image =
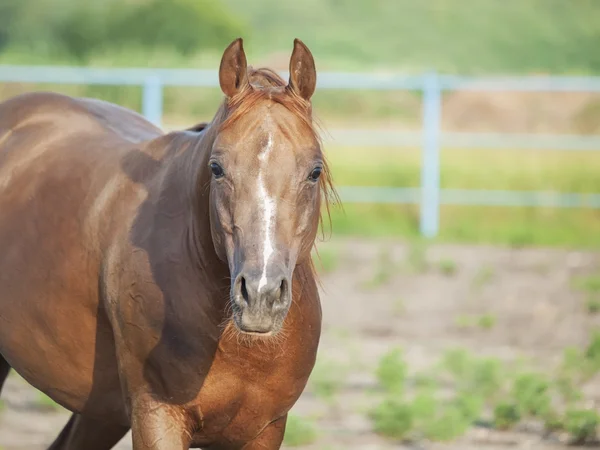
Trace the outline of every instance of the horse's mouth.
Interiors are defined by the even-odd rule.
[[[245,336],[266,338],[275,336],[281,328],[280,321],[275,318],[268,317],[269,325],[258,326],[258,324],[253,324],[256,326],[252,326],[245,321],[243,317],[243,313],[234,313],[232,319],[233,325],[238,333]]]

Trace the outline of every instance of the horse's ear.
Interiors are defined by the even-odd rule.
[[[242,38],[238,38],[231,43],[224,52],[221,61],[219,71],[219,81],[221,89],[227,97],[232,97],[248,86],[247,66],[247,62],[243,46],[243,42]]]
[[[290,72],[289,85],[292,90],[303,98],[308,101],[312,96],[316,87],[316,70],[313,57],[307,46],[300,40],[296,38],[294,41],[294,47],[290,61],[289,74]]]

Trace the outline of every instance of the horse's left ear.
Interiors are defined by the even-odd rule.
[[[300,40],[296,38],[294,41],[294,47],[290,61],[289,73],[290,71],[289,87],[297,94],[306,100],[310,100],[316,88],[316,70],[313,57],[307,46]]]

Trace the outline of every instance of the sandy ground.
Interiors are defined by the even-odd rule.
[[[400,242],[369,241],[345,239],[326,242],[319,247],[335,261],[334,270],[324,275],[322,296],[324,328],[319,358],[350,362],[351,368],[338,397],[338,408],[333,410],[318,399],[309,386],[293,410],[294,414],[318,418],[319,438],[309,449],[378,449],[409,448],[459,450],[534,449],[547,450],[568,448],[556,438],[546,438],[534,430],[499,432],[475,427],[461,439],[450,444],[421,443],[417,446],[404,446],[379,437],[373,433],[364,411],[372,402],[368,391],[375,383],[373,372],[380,357],[394,345],[404,347],[411,369],[426,368],[437,360],[447,348],[460,347],[508,361],[523,357],[534,360],[543,367],[553,367],[567,345],[584,346],[592,329],[600,326],[600,316],[589,315],[584,306],[585,294],[573,289],[572,277],[594,272],[599,266],[600,256],[590,252],[538,249],[505,249],[489,247],[437,245],[428,248],[425,257],[429,267],[416,271],[418,258],[411,256],[410,247]],[[44,410],[40,405],[37,392],[13,375],[8,381],[3,395],[4,407],[0,415],[0,444],[2,450],[45,449],[68,419],[65,411]],[[456,321],[460,316],[490,314],[496,319],[495,327],[487,330],[479,328],[465,329]],[[377,283],[370,283],[387,263],[393,267],[390,278]],[[590,399],[600,405],[600,382],[587,391]],[[445,274],[440,268],[440,260],[455,268],[455,274]],[[127,435],[117,449],[131,449],[130,439]]]

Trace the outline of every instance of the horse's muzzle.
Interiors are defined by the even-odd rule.
[[[234,306],[234,321],[238,328],[245,333],[260,334],[264,335],[277,332],[281,327],[291,303],[290,283],[288,277],[282,273],[266,275],[265,274],[242,271],[235,279],[232,288],[232,299]]]

